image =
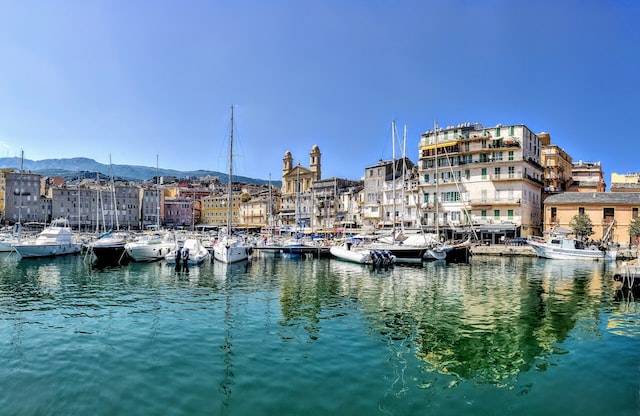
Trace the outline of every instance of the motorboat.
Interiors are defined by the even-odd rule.
[[[338,259],[355,263],[364,264],[370,264],[372,260],[369,249],[356,248],[351,242],[347,242],[342,244],[336,245],[330,247],[330,254],[334,257]]]
[[[127,254],[133,261],[142,262],[150,262],[159,260],[164,258],[164,256],[173,250],[175,246],[175,241],[170,233],[165,233],[156,232],[149,234],[145,234],[137,239],[126,243],[125,246],[125,250]]]
[[[35,239],[24,240],[14,243],[13,247],[22,258],[43,257],[55,256],[80,253],[82,249],[82,243],[77,238],[70,227],[67,219],[61,218],[55,220],[35,237]]]
[[[204,246],[199,239],[193,238],[184,239],[182,246],[178,246],[164,256],[165,261],[169,264],[177,264],[182,265],[186,261],[188,265],[196,265],[200,264],[210,257],[210,253]]]
[[[127,259],[125,248],[126,243],[129,241],[129,234],[124,232],[112,232],[110,231],[99,235],[96,239],[87,244],[88,252],[94,254],[99,263],[121,263]]]
[[[390,251],[384,250],[373,250],[356,246],[351,242],[346,242],[342,244],[331,246],[329,250],[332,256],[338,259],[354,263],[365,264],[381,267],[387,267],[396,263],[396,258]]]

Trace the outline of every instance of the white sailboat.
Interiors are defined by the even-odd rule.
[[[232,179],[233,133],[233,105],[231,111],[230,143],[229,146],[229,172],[228,179],[227,224],[226,229],[220,229],[219,238],[213,248],[214,259],[220,262],[229,264],[238,262],[248,260],[252,251],[252,247],[247,244],[242,240],[232,235]]]

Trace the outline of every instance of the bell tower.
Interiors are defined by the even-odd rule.
[[[313,181],[317,181],[321,180],[321,153],[319,147],[316,145],[314,145],[310,153],[310,171],[314,174]]]

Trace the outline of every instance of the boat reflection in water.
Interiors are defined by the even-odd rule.
[[[79,255],[22,262],[16,254],[0,256],[0,339],[0,355],[6,359],[0,369],[0,380],[6,380],[0,402],[4,414],[22,414],[27,403],[32,414],[192,414],[251,414],[314,415],[337,414],[436,414],[444,416],[466,414],[570,415],[637,414],[637,348],[640,337],[640,309],[634,293],[619,290],[606,262],[556,261],[532,258],[474,256],[468,264],[427,263],[413,267],[402,265],[383,270],[332,259],[292,261],[259,257],[240,263],[203,262],[199,267],[178,270],[162,261],[98,269],[88,266]],[[95,397],[118,397],[96,402]]]
[[[347,298],[356,302],[374,332],[391,346],[392,355],[411,352],[424,363],[424,370],[476,382],[502,386],[514,383],[521,372],[544,368],[556,345],[563,342],[580,319],[596,312],[602,300],[605,264],[574,261],[550,261],[542,259],[526,259],[533,264],[526,266],[521,259],[497,258],[483,262],[473,262],[469,265],[447,265],[443,262],[427,263],[421,268],[397,267],[386,272],[373,271],[358,265],[332,260],[328,265],[327,278],[323,283],[287,276],[282,277],[282,314],[286,321],[304,321],[311,340],[320,337],[322,317],[332,316],[331,309]]]

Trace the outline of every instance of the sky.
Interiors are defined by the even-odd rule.
[[[485,126],[524,124],[534,132],[550,132],[552,141],[578,161],[601,162],[607,183],[611,173],[640,172],[640,166],[633,123],[640,119],[640,2],[633,0],[392,0],[208,0],[59,0],[0,0],[0,157],[21,156],[31,160],[88,157],[99,162],[159,167],[164,169],[229,171],[230,108],[234,108],[233,175],[280,180],[283,155],[290,150],[295,162],[308,167],[311,148],[317,144],[322,154],[322,178],[361,179],[365,168],[403,153],[417,163],[420,133],[438,126],[478,122]],[[394,144],[391,125],[395,121],[398,134]],[[406,148],[401,139],[406,125]]]

